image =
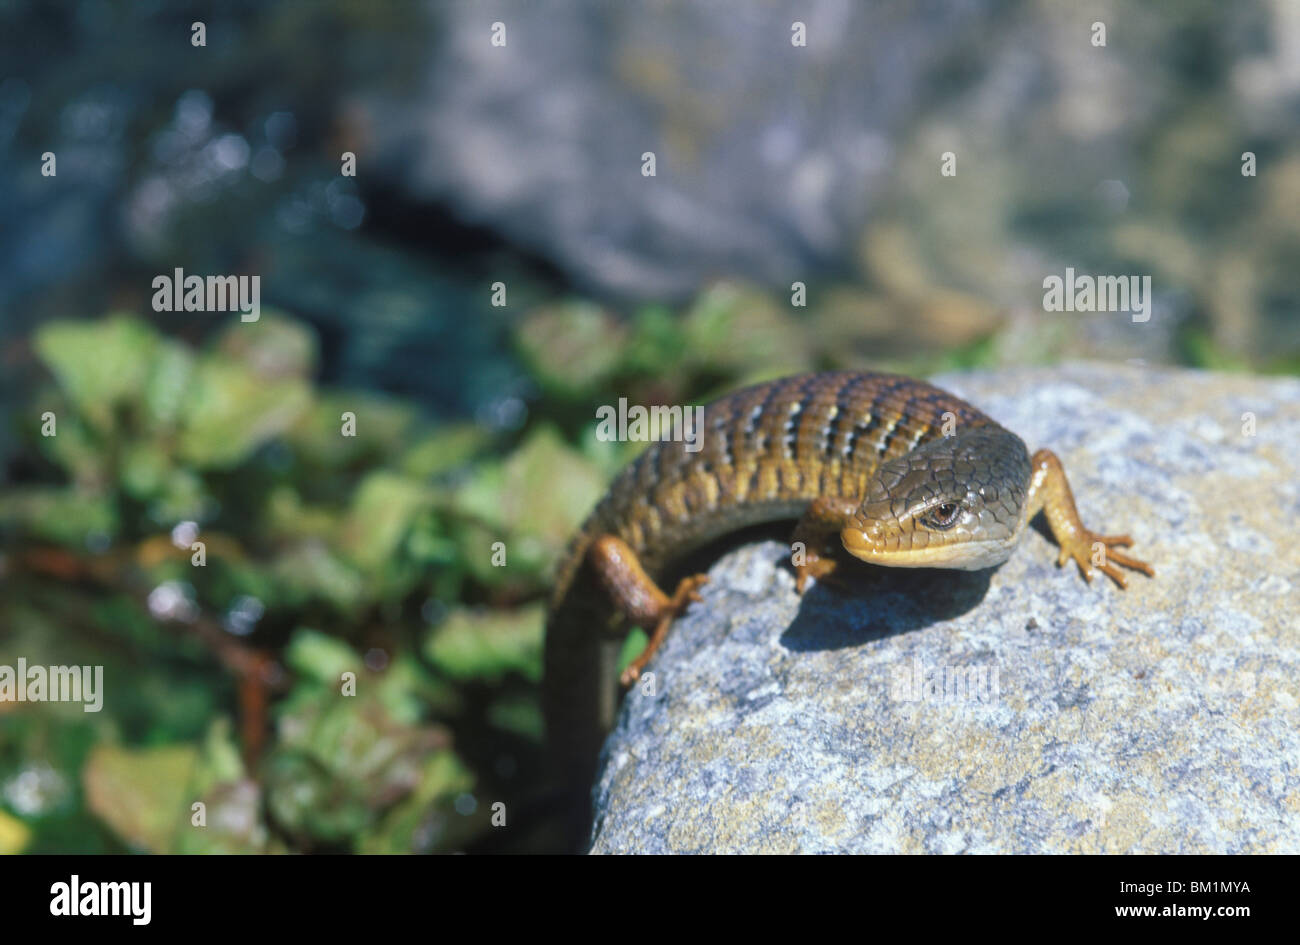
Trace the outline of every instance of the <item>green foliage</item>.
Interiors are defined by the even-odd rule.
[[[462,610],[455,611],[429,639],[426,650],[429,660],[451,679],[495,679],[508,672],[516,672],[539,682],[543,616],[539,605],[512,611],[492,611],[480,614]]]
[[[132,849],[160,853],[174,850],[182,824],[198,751],[194,746],[178,744],[134,750],[111,745],[98,746],[84,765],[83,776],[89,807]]]
[[[50,382],[12,410],[10,422],[39,466],[0,495],[0,530],[10,547],[4,566],[23,575],[0,590],[0,663],[104,665],[104,711],[57,703],[6,703],[0,733],[0,846],[5,852],[107,850],[164,852],[435,851],[470,848],[488,836],[490,804],[529,805],[544,790],[537,697],[546,570],[603,485],[602,470],[549,429],[533,429],[512,450],[475,425],[429,426],[413,407],[375,396],[314,388],[316,340],[300,323],[266,312],[255,325],[234,324],[199,349],[165,337],[143,320],[120,314],[98,321],[47,323],[32,340]],[[41,435],[46,413],[53,414],[54,436]],[[509,567],[492,564],[498,541]],[[206,825],[195,825],[195,803],[202,803]]]
[[[475,779],[451,749],[451,733],[441,725],[424,721],[428,708],[448,700],[410,657],[402,656],[382,673],[369,673],[351,648],[328,636],[301,630],[286,649],[286,663],[299,674],[299,683],[277,711],[277,742],[265,766],[266,803],[276,824],[300,849],[339,848],[362,852],[426,852],[445,842],[463,843],[471,831],[456,821],[454,798],[474,787]],[[348,695],[348,673],[355,678],[355,695]]]
[[[47,365],[80,418],[100,434],[113,433],[116,426],[115,410],[142,400],[146,386],[152,387],[155,363],[163,374],[174,370],[174,358],[156,358],[161,339],[143,323],[124,315],[117,315],[98,323],[65,322],[48,325],[39,331],[34,340],[36,351]]]

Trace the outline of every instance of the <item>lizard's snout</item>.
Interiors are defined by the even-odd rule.
[[[856,557],[869,560],[871,556],[884,549],[886,544],[886,530],[878,520],[867,520],[860,516],[842,530],[840,537],[845,549]]]

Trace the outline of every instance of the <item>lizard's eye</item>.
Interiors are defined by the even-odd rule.
[[[927,527],[938,530],[944,530],[953,526],[957,520],[961,510],[960,504],[953,502],[946,502],[929,510],[921,519],[921,523]]]

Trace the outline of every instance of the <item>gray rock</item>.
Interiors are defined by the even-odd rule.
[[[438,40],[424,84],[407,98],[366,100],[380,170],[415,197],[448,202],[463,220],[493,228],[550,259],[584,288],[619,294],[681,299],[719,272],[746,274],[777,285],[808,276],[809,265],[842,265],[894,163],[894,139],[965,43],[985,34],[997,5],[988,1],[884,9],[837,0],[651,5],[575,0],[526,5],[508,0],[434,3]],[[794,21],[808,29],[807,47],[791,46]],[[504,48],[489,45],[494,21],[506,26]],[[643,153],[656,153],[656,176],[641,176]]]
[[[938,382],[976,403],[1035,447],[1048,446],[1062,456],[1086,523],[1100,530],[1130,533],[1157,577],[1135,574],[1124,592],[1102,577],[1087,585],[1073,567],[1057,570],[1055,544],[1031,530],[1008,564],[990,572],[895,571],[858,565],[845,577],[850,587],[815,586],[800,600],[779,541],[750,544],[724,555],[711,570],[711,581],[652,664],[657,691],[630,693],[604,750],[595,796],[594,852],[1105,852],[1109,853],[1300,852],[1300,551],[1300,381],[1109,365],[1073,366],[940,378]],[[945,668],[962,674],[947,693],[925,684]],[[1254,415],[1255,435],[1242,432],[1245,414]]]

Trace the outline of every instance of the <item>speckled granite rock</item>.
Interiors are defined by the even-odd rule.
[[[1300,852],[1300,381],[1079,363],[1062,368],[940,378],[938,382],[974,402],[1036,447],[1049,446],[1063,458],[1087,523],[1112,532],[1128,531],[1158,576],[1134,575],[1127,592],[1055,567],[1055,546],[1037,530],[1029,533],[1009,563],[992,572],[893,571],[858,566],[849,591],[819,585],[798,599],[782,543],[745,545],[718,560],[703,593],[654,662],[657,694],[631,693],[605,749],[595,796],[594,852]],[[945,667],[966,671],[962,693],[928,685]],[[1243,435],[1243,414],[1254,414],[1255,435]]]

